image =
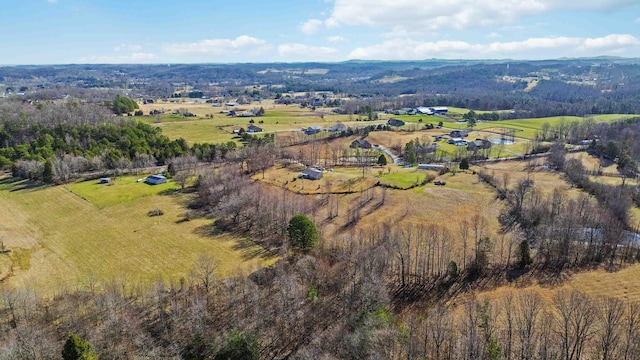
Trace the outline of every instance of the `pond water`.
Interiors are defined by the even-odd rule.
[[[492,143],[496,144],[513,145],[514,143],[514,141],[501,138],[491,138],[488,140]]]

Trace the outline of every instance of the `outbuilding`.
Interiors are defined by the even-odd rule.
[[[152,185],[156,185],[160,184],[167,183],[167,179],[165,176],[158,174],[156,175],[151,175],[146,178],[145,182]]]

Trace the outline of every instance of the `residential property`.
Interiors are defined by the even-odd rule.
[[[393,126],[399,127],[400,126],[404,126],[405,124],[406,123],[402,120],[393,118],[390,118],[387,122],[388,125]]]
[[[306,134],[309,135],[315,134],[320,132],[322,131],[322,127],[320,126],[309,126],[305,131]]]
[[[315,169],[310,168],[302,171],[299,177],[305,179],[315,180],[319,180],[321,179],[323,175],[322,171]]]
[[[465,140],[461,138],[452,138],[447,141],[449,143],[447,144],[452,144],[458,146],[464,146],[468,145],[468,142]]]
[[[468,136],[468,131],[466,130],[453,130],[455,131],[451,131],[449,135],[452,138],[463,138]]]
[[[147,177],[146,176],[145,182],[152,185],[156,185],[160,184],[167,183],[167,179],[165,176],[158,174],[156,175],[151,175]]]
[[[467,150],[474,151],[484,149],[490,149],[492,145],[493,144],[489,141],[484,139],[477,139],[475,140],[467,143]]]
[[[247,133],[256,133],[263,132],[263,129],[259,127],[252,124],[250,124],[247,128]]]
[[[337,123],[333,125],[327,130],[330,132],[342,132],[346,131],[347,126],[342,123]]]
[[[357,148],[368,149],[372,148],[372,144],[368,141],[365,139],[356,139],[350,144],[350,148]]]
[[[417,114],[430,115],[434,115],[435,112],[434,112],[433,108],[429,107],[417,107],[416,110]]]

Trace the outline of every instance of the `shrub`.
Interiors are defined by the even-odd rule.
[[[164,212],[160,209],[156,209],[149,211],[147,214],[149,217],[160,216],[164,215]]]

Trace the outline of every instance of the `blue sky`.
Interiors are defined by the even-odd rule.
[[[205,63],[339,61],[354,59],[395,60],[412,60],[436,58],[453,59],[539,59],[611,55],[627,57],[640,57],[640,0],[309,0],[261,1],[239,0],[232,1],[202,0],[179,1],[87,0],[0,0],[0,64],[135,63]]]

